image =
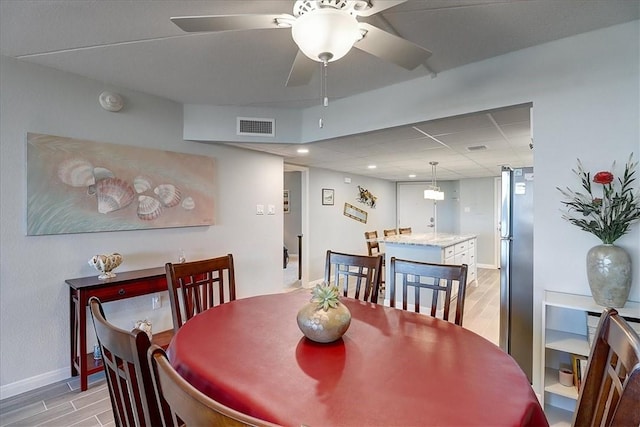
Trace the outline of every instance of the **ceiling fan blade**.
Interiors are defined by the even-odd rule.
[[[369,0],[371,6],[363,11],[358,11],[358,16],[370,16],[397,5],[405,2],[408,0]]]
[[[316,68],[320,67],[320,63],[309,59],[302,51],[298,50],[298,51],[288,77],[286,84],[287,87],[300,86],[307,85],[310,81]]]
[[[364,38],[355,43],[354,47],[398,65],[409,70],[412,70],[422,63],[431,55],[431,51],[400,37],[394,35],[367,23],[359,22],[359,28],[366,30],[366,34]]]
[[[277,25],[276,19],[295,20],[293,16],[286,14],[246,14],[242,15],[232,15],[198,16],[171,17],[170,20],[185,32],[209,32],[258,29],[283,28]]]

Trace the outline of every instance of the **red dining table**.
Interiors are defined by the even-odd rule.
[[[211,308],[186,322],[174,336],[168,348],[170,362],[185,379],[205,394],[234,409],[274,423],[291,426],[548,426],[545,415],[525,375],[514,360],[496,346],[475,333],[451,323],[424,315],[347,298],[340,298],[352,313],[351,325],[343,337],[334,343],[318,344],[305,338],[296,323],[297,310],[311,299],[308,291],[296,291],[290,293],[259,296],[241,299]]]

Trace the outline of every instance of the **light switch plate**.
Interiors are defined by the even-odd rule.
[[[260,204],[259,204],[257,205],[256,206],[256,214],[259,215],[264,215],[264,205]]]
[[[270,215],[275,215],[275,205],[270,204],[268,207],[267,214]]]

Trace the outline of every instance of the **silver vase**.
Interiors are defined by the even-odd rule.
[[[349,326],[351,321],[351,314],[347,307],[340,303],[335,307],[325,310],[317,302],[310,302],[303,306],[299,311],[297,315],[297,322],[300,329],[306,337],[313,341],[321,343],[329,343],[338,340],[345,333]]]
[[[624,249],[612,244],[603,244],[592,247],[588,252],[586,260],[588,281],[594,301],[599,305],[606,307],[624,307],[630,292],[632,278],[631,259],[629,255]]]

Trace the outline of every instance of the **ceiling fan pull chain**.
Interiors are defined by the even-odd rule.
[[[323,103],[324,107],[328,107],[328,97],[327,80],[327,76],[328,62],[324,60],[323,65],[323,75],[322,79],[324,80],[324,84]]]
[[[322,76],[320,79],[320,86],[322,93],[322,105],[326,107],[330,106],[329,105],[329,97],[327,94],[327,70],[329,62],[327,60],[323,60],[325,61],[322,61]]]

